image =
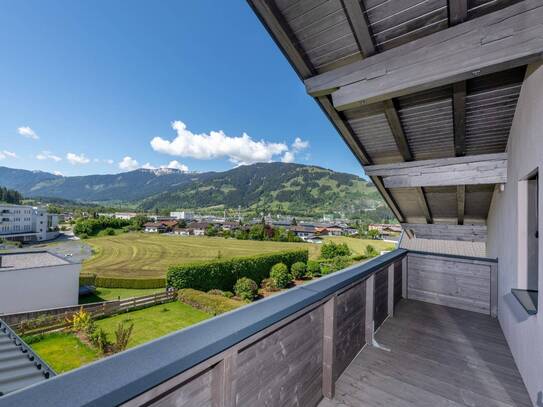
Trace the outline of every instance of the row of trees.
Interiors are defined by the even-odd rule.
[[[16,190],[8,189],[5,187],[0,187],[0,202],[5,202],[11,204],[20,204],[20,203],[23,198],[22,194]]]
[[[212,225],[209,225],[205,232],[206,236],[222,236],[226,238],[235,238],[241,240],[271,241],[286,242],[299,242],[303,241],[292,232],[282,227],[276,228],[266,224],[253,224],[249,229],[243,228],[237,229],[232,231],[228,230],[224,230],[222,231]]]

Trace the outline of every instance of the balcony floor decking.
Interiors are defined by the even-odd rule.
[[[402,300],[396,307],[394,317],[387,319],[375,335],[378,344],[391,350],[389,351],[367,345],[337,380],[334,400],[322,400],[318,407],[342,406],[346,407],[381,406],[394,407],[425,406],[431,407],[444,406],[501,406],[532,406],[529,397],[497,320],[482,314],[411,300]]]

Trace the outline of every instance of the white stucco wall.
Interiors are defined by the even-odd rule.
[[[78,304],[79,277],[80,264],[67,264],[63,265],[0,272],[0,318],[3,314],[35,310],[74,305]]]
[[[519,222],[519,201],[522,206],[522,196],[518,190],[523,186],[519,183],[536,168],[540,167],[539,206],[539,230],[543,232],[543,187],[542,183],[543,167],[543,65],[529,67],[525,83],[522,88],[509,138],[508,151],[508,180],[504,191],[495,190],[488,219],[487,256],[499,258],[499,297],[498,308],[499,320],[514,357],[534,404],[543,403],[543,243],[543,239],[539,239],[539,313],[529,317],[510,292],[512,288],[526,288],[526,252],[523,248],[526,230],[523,221]]]

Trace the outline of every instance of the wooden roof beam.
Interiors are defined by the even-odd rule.
[[[360,0],[341,0],[345,14],[346,14],[354,36],[361,52],[364,57],[368,57],[374,54],[376,50],[371,34],[368,22],[364,14],[363,5]]]
[[[465,209],[465,197],[466,189],[465,185],[461,185],[457,186],[457,221],[458,225],[463,225],[464,223]]]
[[[507,153],[500,153],[450,158],[437,159],[368,166],[364,167],[367,175],[383,177],[383,181],[386,188],[448,186],[507,183]]]
[[[468,14],[468,0],[448,0],[448,5],[449,25],[453,26],[454,25],[461,23],[467,20]]]
[[[543,53],[543,3],[539,0],[525,0],[511,6],[435,33],[370,57],[305,80],[306,89],[310,95],[332,94],[333,104],[337,110],[344,110],[397,97],[416,92],[469,79],[480,75],[484,75],[540,61]]]

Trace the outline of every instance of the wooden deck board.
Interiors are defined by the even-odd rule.
[[[391,352],[369,346],[360,353],[340,377],[336,385],[336,394],[333,400],[323,400],[318,407],[403,406],[494,407],[531,406],[531,402],[497,320],[485,315],[412,300],[401,300],[396,308],[394,317],[386,320],[376,335],[376,340]],[[487,340],[488,347],[483,346]]]

